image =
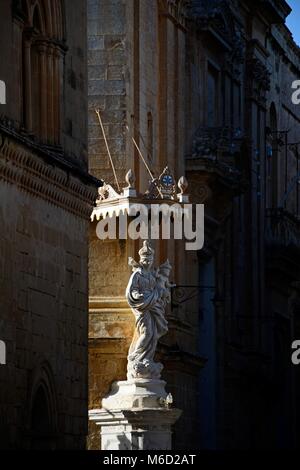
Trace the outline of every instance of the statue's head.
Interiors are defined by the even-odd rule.
[[[139,250],[140,264],[147,270],[148,270],[152,267],[154,260],[154,251],[151,247],[150,243],[146,239],[143,243],[143,247]]]
[[[168,259],[167,261],[160,266],[159,271],[163,276],[169,277],[170,273],[172,269],[172,265],[170,263]]]

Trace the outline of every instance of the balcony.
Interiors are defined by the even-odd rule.
[[[233,129],[229,127],[219,127],[217,128],[206,127],[199,128],[193,139],[192,152],[186,159],[187,171],[195,173],[218,183],[219,187],[223,187],[228,189],[235,194],[242,193],[246,186],[241,169],[241,155],[244,138],[240,129]]]

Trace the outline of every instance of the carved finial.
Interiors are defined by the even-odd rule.
[[[96,205],[99,205],[103,200],[107,199],[108,195],[107,186],[105,182],[104,182],[102,186],[98,187],[98,198],[96,200]]]
[[[127,187],[131,189],[134,189],[135,185],[135,177],[134,173],[132,169],[131,170],[130,168],[125,177],[125,180],[128,186]]]
[[[180,194],[184,194],[186,191],[188,187],[188,182],[185,176],[181,176],[178,181],[178,186],[180,190]]]
[[[112,187],[111,185],[107,184],[104,182],[102,186],[98,188],[98,197],[96,200],[96,205],[100,205],[101,202],[105,200],[105,201],[108,200],[118,199],[120,196]]]
[[[173,397],[171,393],[169,393],[166,398],[166,403],[168,407],[171,407],[173,403]]]

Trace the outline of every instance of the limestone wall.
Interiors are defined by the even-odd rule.
[[[0,239],[1,262],[0,277],[1,319],[1,339],[7,343],[7,365],[0,367],[1,446],[11,445],[26,446],[30,441],[32,404],[34,397],[33,384],[43,379],[42,365],[46,364],[51,373],[52,387],[50,399],[56,412],[57,428],[61,434],[58,446],[70,448],[82,448],[85,444],[84,438],[87,424],[86,413],[87,387],[86,378],[87,366],[86,361],[87,339],[87,254],[86,237],[87,223],[75,216],[22,191],[6,182],[0,186],[0,217],[2,229]]]
[[[154,175],[159,176],[168,163],[177,179],[184,173],[185,121],[185,48],[186,32],[183,12],[178,2],[139,0],[88,0],[88,50],[89,88],[89,166],[92,173],[110,183],[115,184],[103,138],[94,108],[100,109],[108,141],[120,183],[124,186],[124,177],[129,167],[134,170],[137,182],[136,187],[142,192],[147,189],[150,178],[125,128],[127,123]],[[90,317],[89,340],[90,375],[89,380],[89,408],[100,407],[103,396],[108,394],[112,381],[126,378],[126,357],[133,330],[133,316],[126,304],[124,296],[130,273],[127,263],[128,255],[137,258],[139,242],[100,241],[95,237],[96,223],[92,223],[90,235]],[[170,311],[170,333],[161,343],[162,362],[173,371],[166,375],[175,398],[176,406],[184,408],[187,402],[196,403],[196,385],[200,366],[197,361],[190,367],[188,384],[184,394],[178,384],[187,378],[179,364],[190,365],[192,355],[197,356],[197,308],[184,316]],[[184,245],[180,242],[155,242],[156,264],[169,259],[174,268],[171,276],[179,285],[187,283]],[[194,408],[187,408],[177,427],[177,437],[181,434],[194,413]],[[95,426],[91,423],[89,448],[100,448]],[[177,347],[184,355],[177,356]]]
[[[7,86],[7,103],[0,108],[0,219],[1,223],[0,246],[0,337],[7,344],[7,364],[0,367],[0,448],[84,448],[87,429],[87,375],[88,283],[87,279],[89,218],[96,195],[97,181],[87,174],[86,75],[86,4],[84,0],[62,2],[58,0],[39,0],[48,22],[37,21],[34,27],[43,29],[41,43],[31,56],[38,52],[39,67],[32,71],[28,51],[36,37],[29,27],[35,2],[3,1],[0,5],[0,33],[1,53],[0,76]],[[38,133],[28,127],[27,118],[31,111],[43,132]],[[29,94],[40,105],[29,107]],[[49,139],[52,124],[56,128],[55,139]],[[44,128],[48,122],[47,136]]]

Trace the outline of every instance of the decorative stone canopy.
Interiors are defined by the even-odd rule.
[[[91,217],[92,221],[115,216],[119,217],[122,214],[133,215],[131,210],[138,204],[143,204],[147,206],[154,204],[166,204],[170,205],[177,204],[184,204],[189,202],[189,197],[186,193],[188,186],[187,180],[184,175],[179,178],[178,183],[179,193],[177,193],[175,180],[168,166],[166,166],[158,178],[154,178],[149,183],[147,191],[142,194],[138,193],[135,187],[135,177],[134,173],[130,168],[125,177],[127,185],[121,192],[117,192],[112,185],[104,183],[98,190],[98,197],[96,201],[96,206],[93,211]]]

